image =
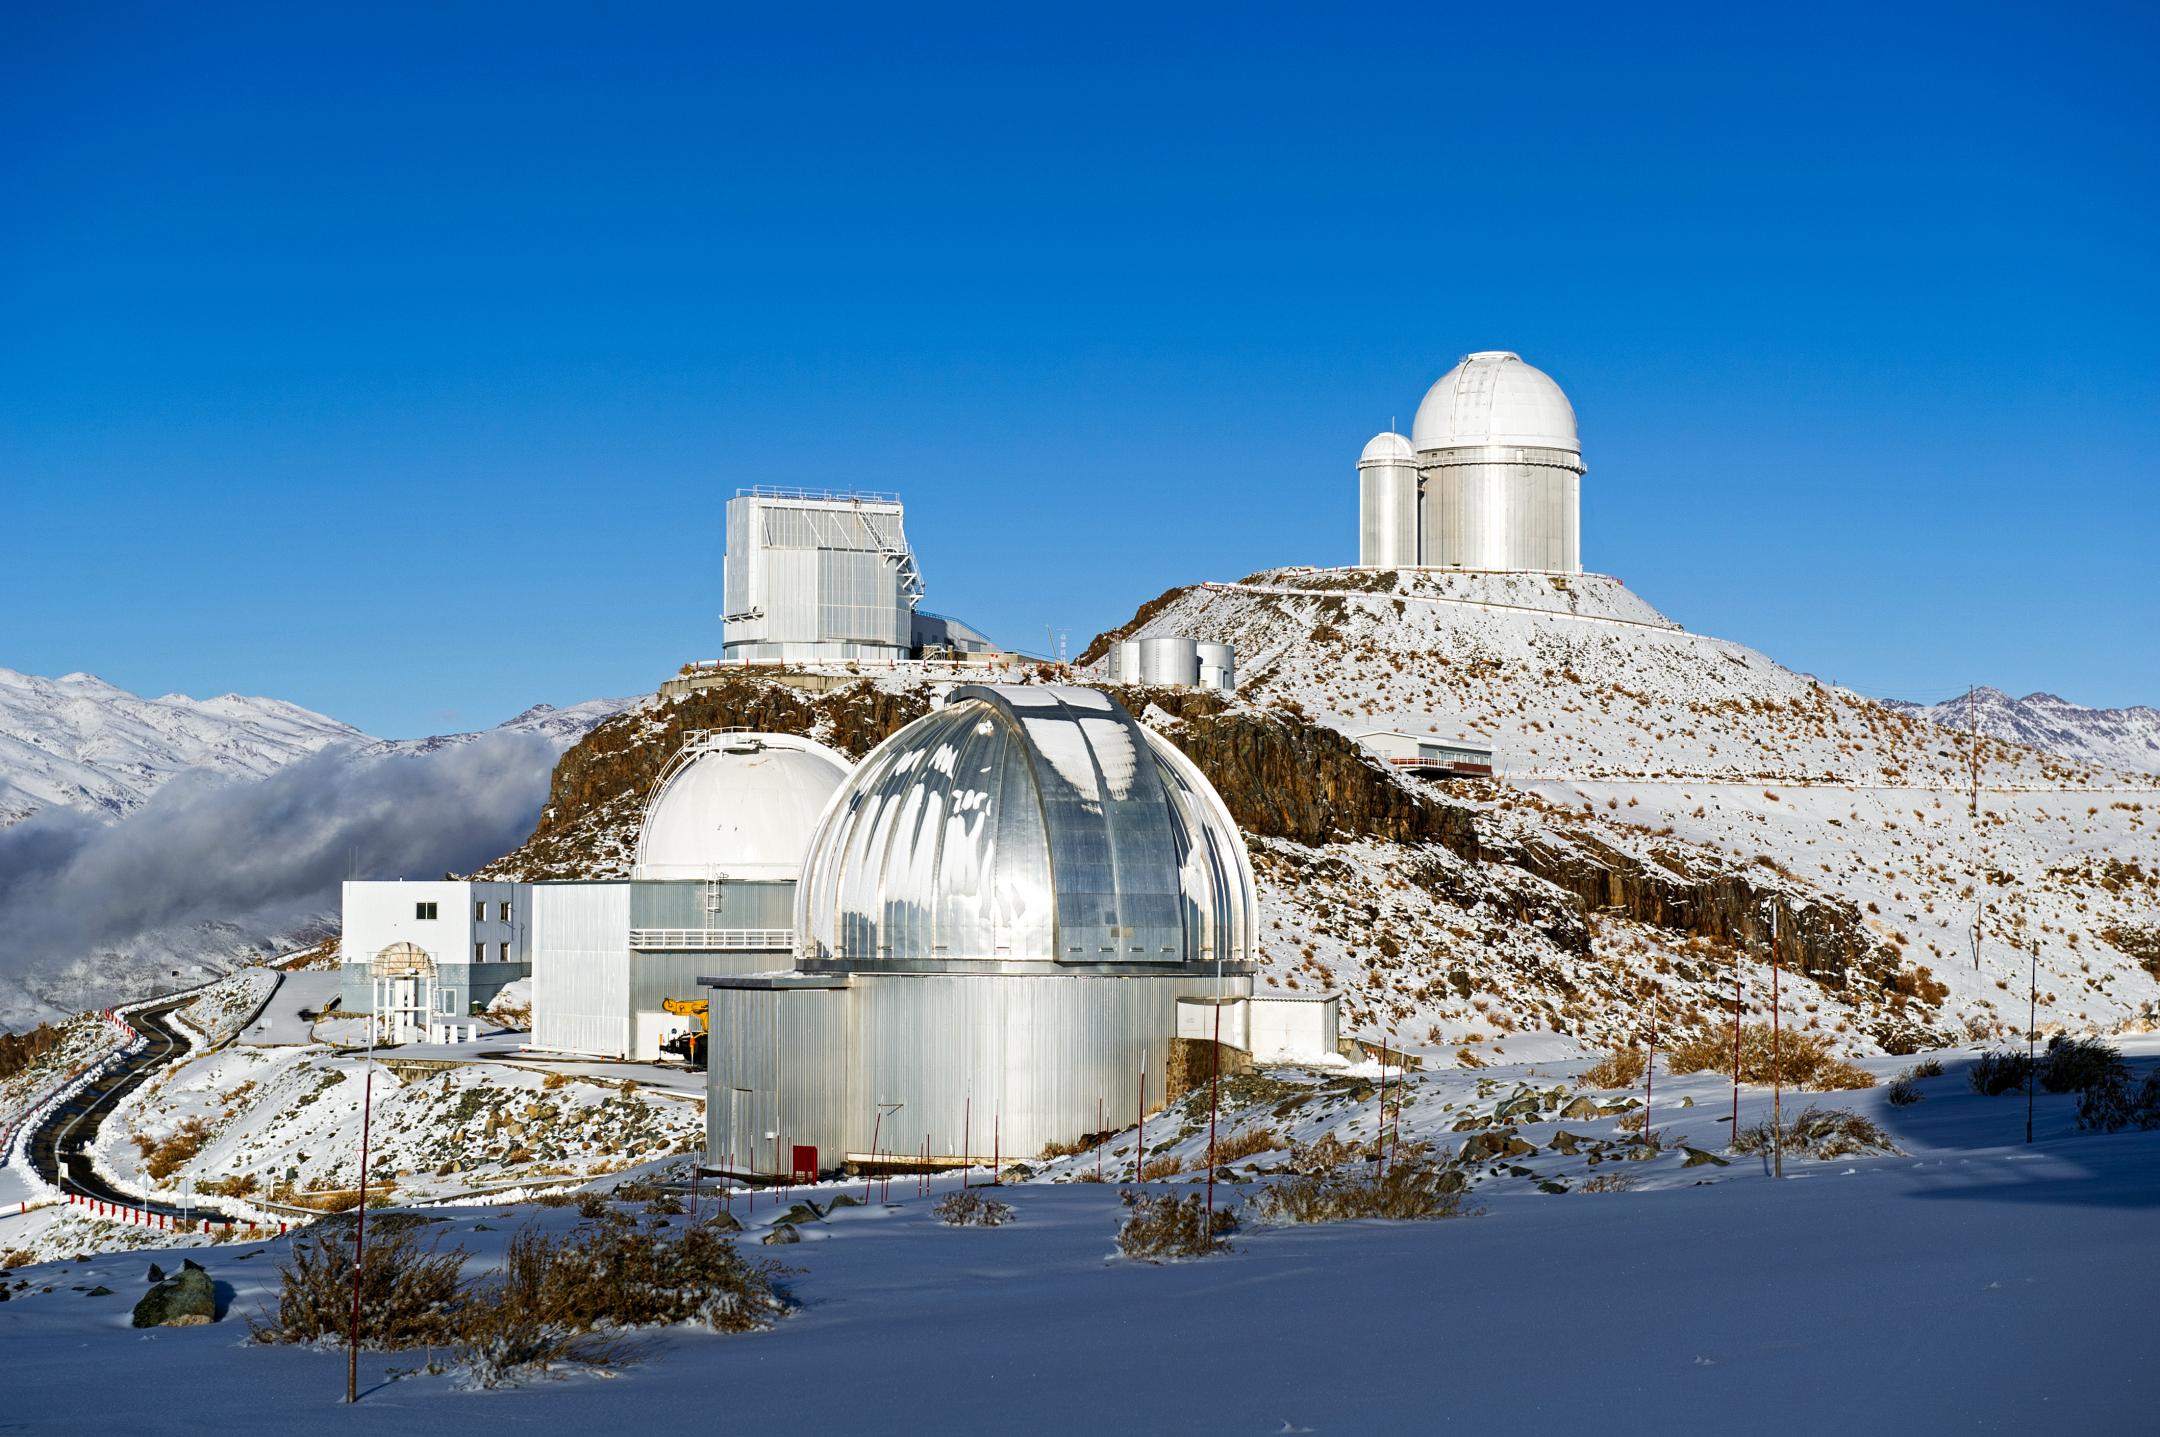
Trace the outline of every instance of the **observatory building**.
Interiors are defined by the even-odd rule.
[[[537,1049],[647,1062],[660,1057],[662,1043],[685,1030],[693,1020],[666,1011],[665,1000],[694,998],[706,975],[771,970],[792,955],[797,879],[821,810],[849,772],[849,760],[829,747],[796,735],[723,730],[691,732],[652,788],[629,880],[533,884],[533,1045]]]
[[[1411,436],[1385,432],[1368,442],[1360,459],[1360,567],[1444,567],[1474,570],[1580,573],[1579,516],[1580,477],[1584,471],[1574,411],[1557,383],[1510,351],[1487,351],[1469,354],[1430,388],[1416,412]]]
[[[915,610],[925,590],[904,530],[902,505],[896,494],[815,491],[761,486],[740,491],[726,506],[724,657],[729,662],[812,663],[908,659],[916,644]]]
[[[1067,686],[965,686],[867,755],[824,808],[797,889],[793,966],[756,975],[709,973],[708,1164],[737,1173],[774,1176],[829,1169],[873,1150],[929,1154],[932,1161],[1038,1152],[1131,1115],[1144,1099],[1157,1103],[1182,1000],[1249,996],[1256,927],[1254,882],[1244,843],[1219,795],[1188,758],[1098,690]]]

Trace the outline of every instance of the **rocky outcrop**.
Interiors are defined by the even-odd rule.
[[[133,1309],[132,1326],[138,1328],[207,1325],[217,1319],[215,1288],[206,1270],[188,1259],[181,1272],[155,1283]]]

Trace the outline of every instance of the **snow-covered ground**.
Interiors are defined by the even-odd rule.
[[[1976,750],[1964,735],[1791,671],[1743,645],[1682,630],[1613,578],[1289,568],[1183,591],[1133,632],[1235,643],[1242,705],[1284,706],[1345,733],[1382,728],[1489,742],[1501,781],[1451,790],[1476,809],[1480,831],[1526,845],[1584,841],[1677,872],[1748,874],[1750,883],[1846,906],[1920,991],[1943,990],[1930,1021],[1939,1034],[1997,1032],[2022,1022],[2028,949],[2038,944],[2042,1025],[2129,1032],[2160,1022],[2160,787],[2150,774],[2113,770],[1983,736]],[[1341,987],[1360,1031],[1441,1052],[1477,1032],[1512,1056],[1559,1013],[1568,1032],[1596,1044],[1683,955],[1730,972],[1731,957],[1697,950],[1686,931],[1593,911],[1591,954],[1574,954],[1508,914],[1508,892],[1461,880],[1476,868],[1392,844],[1359,841],[1303,852],[1262,844],[1262,981]],[[1871,1046],[1848,1002],[1801,979],[1791,1007],[1850,1047]],[[1742,961],[1749,991],[1767,993],[1767,974],[1752,953]],[[1692,991],[1674,1006],[1685,1018],[1706,995]],[[1419,868],[1446,881],[1403,882]],[[1399,952],[1373,952],[1381,931]],[[1968,810],[1977,765],[1978,814]]]
[[[1884,1088],[1785,1100],[1846,1106],[1881,1123],[1901,1153],[1823,1161],[1789,1157],[1782,1182],[1753,1160],[1689,1165],[1676,1139],[1722,1150],[1731,1089],[1712,1074],[1656,1080],[1662,1156],[1629,1159],[1614,1117],[1555,1121],[1521,1094],[1579,1096],[1566,1067],[1536,1065],[1410,1075],[1403,1136],[1453,1146],[1501,1129],[1538,1151],[1482,1164],[1470,1196],[1483,1215],[1440,1222],[1243,1228],[1228,1254],[1159,1268],[1114,1257],[1118,1185],[1054,1181],[1088,1166],[1088,1154],[1000,1192],[1018,1218],[1000,1229],[946,1229],[905,1178],[880,1202],[801,1226],[801,1244],[753,1252],[786,1259],[799,1309],[763,1335],[655,1332],[612,1381],[574,1374],[492,1394],[460,1391],[455,1376],[416,1374],[426,1354],[362,1354],[362,1405],[336,1421],[353,1430],[427,1434],[508,1425],[655,1429],[688,1421],[817,1430],[845,1425],[956,1432],[1106,1430],[1222,1432],[1659,1430],[1754,1432],[2144,1430],[2160,1394],[2141,1315],[2159,1253],[2160,1133],[2078,1134],[2070,1097],[2040,1095],[2036,1144],[2024,1145],[2024,1099],[1970,1095],[1955,1052],[1911,1107],[1891,1106]],[[38,1376],[10,1393],[9,1416],[45,1430],[284,1431],[323,1420],[343,1394],[343,1353],[244,1343],[241,1322],[273,1301],[280,1244],[234,1244],[197,1252],[224,1294],[225,1317],[213,1327],[136,1332],[127,1323],[149,1255],[36,1264],[10,1276],[0,1333],[12,1370]],[[1312,1093],[1310,1126],[1257,1105],[1230,1120],[1375,1131],[1382,1106],[1376,1072],[1262,1076]],[[565,1231],[575,1209],[447,1209],[431,1234],[486,1268],[521,1224]],[[1612,1153],[1593,1171],[1632,1180],[1587,1193],[1588,1154],[1555,1155],[1561,1130]],[[1149,1119],[1188,1156],[1205,1146],[1176,1112]],[[739,1192],[731,1204],[754,1238],[778,1214],[769,1194],[748,1211]],[[2160,1055],[2160,1039],[2126,1043],[2140,1076]],[[1741,1122],[1765,1115],[1771,1094],[1747,1090]],[[1252,1185],[1221,1185],[1226,1205]]]

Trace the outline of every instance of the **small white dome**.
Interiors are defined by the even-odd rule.
[[[1359,462],[1361,467],[1410,462],[1414,457],[1410,440],[1399,433],[1389,431],[1378,434],[1364,447]]]
[[[1510,351],[1488,351],[1468,355],[1431,387],[1418,409],[1413,426],[1413,443],[1418,453],[1467,446],[1499,445],[1549,448],[1581,453],[1574,409],[1557,383]]]
[[[647,808],[632,875],[642,879],[731,878],[741,880],[797,879],[822,809],[851,770],[846,757],[825,746],[795,735],[722,732],[696,735],[663,779]]]

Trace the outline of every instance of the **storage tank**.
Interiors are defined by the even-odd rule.
[[[1410,439],[1392,431],[1379,434],[1366,445],[1358,464],[1360,484],[1360,566],[1389,568],[1415,565],[1420,562],[1419,479]]]
[[[1579,545],[1579,482],[1584,471],[1574,410],[1554,380],[1509,351],[1470,353],[1433,386],[1418,407],[1411,438],[1420,483],[1421,562],[1427,565],[1508,571],[1581,573]]]
[[[1130,684],[1141,682],[1141,641],[1127,638],[1116,645],[1113,678],[1118,682]]]
[[[1167,686],[1190,686],[1200,682],[1198,643],[1190,637],[1151,637],[1140,641],[1140,682],[1148,685]]]
[[[1199,669],[1198,680],[1201,686],[1228,692],[1235,688],[1235,662],[1234,647],[1228,644],[1211,642],[1200,642],[1196,646]]]

